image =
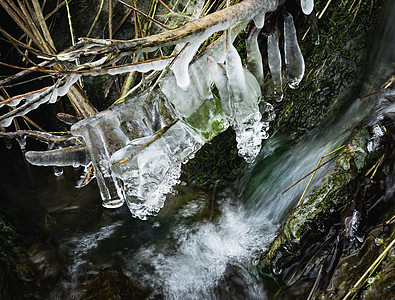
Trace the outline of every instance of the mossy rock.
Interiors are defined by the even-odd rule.
[[[369,153],[367,149],[367,143],[371,137],[368,127],[364,127],[352,134],[337,159],[335,169],[326,180],[326,182],[309,196],[303,204],[293,209],[289,216],[280,228],[276,238],[270,247],[268,252],[262,258],[259,268],[261,273],[272,273],[274,268],[275,273],[291,266],[295,261],[299,261],[303,256],[307,254],[307,249],[328,232],[333,223],[340,221],[339,212],[350,200],[360,179],[360,175],[365,173],[378,159],[382,155],[383,149]]]
[[[131,299],[129,300],[138,299],[146,299],[148,295],[149,297],[150,291],[142,287],[133,280],[124,275],[120,269],[112,268],[107,268],[102,270],[87,284],[86,288],[86,292],[79,299],[99,300],[122,299]]]
[[[372,32],[376,28],[384,1],[367,2],[363,1],[353,7],[346,0],[335,4],[331,4],[318,22],[319,44],[317,45],[311,30],[302,41],[304,35],[310,26],[307,18],[299,10],[292,7],[287,8],[295,13],[295,20],[300,47],[305,59],[306,73],[298,89],[292,89],[287,86],[284,87],[284,98],[282,102],[277,104],[273,101],[270,102],[275,105],[278,118],[275,125],[276,129],[282,132],[292,132],[299,136],[307,130],[317,126],[321,119],[332,114],[344,104],[355,97],[359,93],[364,79],[364,71],[367,67],[366,63],[369,59],[369,50],[372,43]],[[320,13],[328,1],[315,1],[315,10]],[[292,3],[287,2],[288,6]]]

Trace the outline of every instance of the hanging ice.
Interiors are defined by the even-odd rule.
[[[263,64],[262,57],[260,51],[258,42],[258,38],[260,31],[260,29],[254,27],[250,31],[248,38],[246,39],[247,59],[247,69],[254,75],[258,82],[263,89],[264,78],[263,71]]]
[[[302,10],[305,15],[310,15],[312,12],[314,8],[314,0],[301,0],[301,6]]]
[[[284,12],[284,44],[285,60],[287,75],[288,75],[289,85],[293,89],[298,87],[300,82],[303,77],[305,69],[304,59],[298,44],[297,37],[292,15],[287,12]]]
[[[26,94],[14,97],[0,103],[0,106],[5,104],[9,106],[15,106],[21,104],[20,106],[3,115],[0,116],[0,126],[7,127],[11,125],[12,121],[15,117],[21,116],[26,114],[32,110],[36,109],[40,105],[48,102],[53,103],[57,100],[58,96],[60,97],[65,95],[69,89],[71,85],[75,83],[79,79],[81,75],[74,74],[67,77],[64,77],[58,80],[56,84],[50,87],[45,88],[40,91]]]
[[[270,35],[268,37],[267,43],[268,63],[271,74],[274,87],[274,94],[276,101],[280,102],[283,98],[282,81],[282,64],[281,55],[279,47],[279,38],[277,30]]]
[[[262,28],[264,25],[265,21],[265,17],[266,13],[276,10],[278,6],[284,4],[282,3],[286,1],[280,0],[281,1],[275,0],[268,0],[264,1],[264,6],[261,10],[253,19],[254,23],[257,28]]]
[[[232,125],[236,133],[237,146],[239,151],[239,155],[243,157],[249,163],[253,162],[260,150],[262,138],[262,129],[261,116],[258,105],[261,99],[261,93],[259,84],[253,75],[248,71],[243,68],[239,54],[233,45],[229,45],[226,57],[226,68],[228,80],[228,88],[230,101],[232,109],[232,113],[233,121]]]
[[[86,119],[73,125],[71,129],[72,134],[83,138],[90,153],[90,156],[95,169],[95,174],[102,199],[104,207],[113,208],[121,206],[124,202],[124,198],[122,194],[121,183],[113,175],[110,168],[110,158],[113,152],[126,145],[127,139],[121,130],[116,116],[109,111],[104,111],[97,115],[91,119]]]
[[[167,195],[172,191],[173,186],[179,183],[179,178],[181,174],[181,164],[191,158],[204,143],[200,136],[190,128],[183,123],[179,121],[162,132],[134,140],[125,147],[114,153],[111,158],[112,167],[111,168],[116,177],[122,180],[127,205],[134,216],[144,220],[150,215],[156,215],[163,206]],[[160,138],[156,137],[160,133]]]

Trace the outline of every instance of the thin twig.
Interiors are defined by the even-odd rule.
[[[362,287],[367,278],[371,275],[381,262],[395,243],[395,239],[394,238],[391,242],[385,249],[370,266],[357,282],[356,282],[352,288],[346,295],[342,300],[346,300],[354,294],[356,294]]]
[[[163,28],[168,29],[166,30],[170,30],[173,29],[169,27],[154,19],[143,12],[134,7],[133,6],[126,3],[120,0],[116,0],[116,1],[129,8],[130,8],[136,12],[142,15],[149,20]]]
[[[109,37],[110,41],[113,37],[113,30],[112,26],[113,16],[113,0],[108,0],[108,23]]]
[[[93,22],[86,36],[89,37],[94,27],[97,22],[100,15],[101,14],[104,3],[104,0],[101,0],[101,1],[98,13],[97,13]]]
[[[297,205],[298,207],[301,204],[304,197],[307,191],[307,190],[311,183],[315,175],[317,170],[315,170],[312,175],[299,201]],[[318,167],[321,163],[324,158],[344,148],[344,145],[343,145],[321,157],[319,162],[317,166]]]

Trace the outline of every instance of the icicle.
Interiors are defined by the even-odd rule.
[[[261,28],[264,26],[265,18],[265,17],[267,10],[265,9],[253,18],[254,23],[256,27],[260,29]]]
[[[125,134],[121,131],[117,117],[109,110],[100,113],[93,118],[83,120],[75,124],[70,128],[73,135],[84,137],[83,138],[85,142],[94,166],[95,174],[103,202],[103,206],[107,208],[114,208],[119,207],[124,203],[124,199],[120,182],[113,175],[110,168],[110,157],[115,151],[125,146],[128,140]]]
[[[79,180],[76,182],[75,187],[76,188],[81,188],[85,186],[90,183],[91,180],[95,178],[94,173],[92,162],[90,162],[90,163],[84,166],[84,170],[82,175],[81,175]]]
[[[297,39],[296,30],[294,26],[293,18],[291,14],[284,12],[284,47],[286,68],[289,82],[289,87],[294,89],[298,87],[300,82],[303,77],[305,69],[304,59],[299,47]]]
[[[183,89],[183,91],[187,89],[190,83],[189,65],[194,56],[196,52],[199,48],[202,43],[214,33],[218,31],[215,26],[214,28],[210,28],[202,33],[196,35],[192,38],[190,38],[188,43],[185,47],[182,53],[179,55],[171,68],[176,78],[177,85]]]
[[[250,33],[246,41],[247,57],[247,69],[255,76],[262,89],[264,84],[263,65],[262,57],[261,55],[258,42],[258,37],[261,29],[253,28]]]
[[[209,56],[207,59],[208,68],[211,78],[214,82],[218,90],[220,95],[221,105],[224,111],[228,116],[232,116],[232,111],[231,104],[229,101],[228,83],[228,79],[226,75],[226,70],[216,62],[215,61],[213,57]]]
[[[236,133],[236,138],[239,154],[249,163],[253,162],[260,151],[262,136],[262,129],[261,116],[258,105],[261,99],[261,94],[260,87],[255,77],[248,71],[243,69],[240,57],[236,49],[231,44],[228,48],[229,51],[226,56],[226,65],[228,81],[228,87],[230,99],[232,105],[233,119],[233,127]]]
[[[271,74],[274,87],[274,96],[278,102],[283,99],[282,80],[282,76],[281,72],[282,66],[281,55],[279,47],[279,37],[277,31],[268,36],[267,44],[268,60],[269,67]]]
[[[305,15],[310,15],[312,12],[314,8],[314,0],[301,0],[301,6],[302,10]]]
[[[34,165],[39,166],[55,166],[59,167],[68,166],[82,166],[86,164],[90,159],[85,146],[75,146],[66,148],[54,149],[46,151],[30,151],[26,152],[25,156],[28,162]]]
[[[162,91],[166,96],[166,97],[174,106],[180,117],[185,118],[189,117],[193,113],[203,104],[206,99],[212,98],[210,87],[210,78],[208,78],[208,67],[206,62],[203,64],[200,60],[189,67],[188,78],[189,85],[187,90],[185,90],[179,86],[178,80],[172,76],[167,77],[160,85]]]

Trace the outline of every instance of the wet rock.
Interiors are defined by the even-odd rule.
[[[340,223],[341,218],[347,219],[346,207],[348,203],[351,210],[359,209],[361,213],[360,220],[363,224],[357,227],[367,228],[368,224],[378,224],[382,219],[368,220],[362,216],[364,209],[358,201],[362,200],[366,203],[369,198],[369,208],[373,210],[375,202],[380,203],[380,195],[385,194],[386,189],[380,182],[380,177],[385,175],[380,171],[387,165],[391,170],[386,173],[391,175],[394,169],[390,165],[393,158],[391,127],[387,132],[381,143],[386,140],[386,144],[369,153],[368,146],[369,142],[374,136],[373,126],[360,128],[351,135],[337,160],[335,169],[329,176],[324,184],[310,195],[304,204],[294,209],[279,230],[278,234],[267,253],[263,256],[258,268],[263,277],[274,279],[286,286],[279,299],[293,299],[293,293],[297,299],[302,295],[307,296],[312,289],[326,291],[323,299],[337,299],[343,295],[340,291],[347,291],[352,284],[355,277],[375,259],[380,251],[375,243],[376,239],[373,234],[368,234],[359,228],[354,228],[355,232],[351,235],[344,222],[342,230]],[[372,181],[364,179],[370,168],[370,175],[373,167],[381,157],[386,157],[387,163],[383,163],[376,176]]]
[[[106,268],[98,273],[93,279],[93,280],[86,284],[86,292],[79,299],[99,300],[122,299],[128,300],[139,299],[146,299],[151,292],[147,289],[140,286],[135,280],[131,279],[125,275],[123,273],[120,269],[112,268]]]

